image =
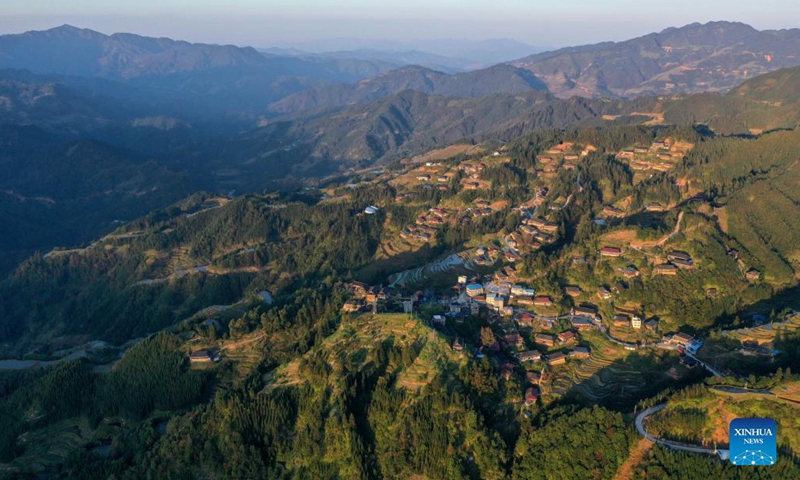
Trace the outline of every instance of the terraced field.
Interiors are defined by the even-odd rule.
[[[550,394],[560,396],[575,391],[592,402],[597,402],[609,396],[637,392],[646,381],[644,373],[630,365],[625,365],[624,360],[628,353],[617,346],[613,345],[598,332],[587,332],[583,338],[591,342],[591,353],[589,359],[579,360],[570,360],[567,367],[556,370],[549,390]]]
[[[335,387],[338,383],[336,379],[344,364],[348,364],[349,371],[366,363],[370,349],[381,344],[384,340],[391,339],[398,345],[408,346],[414,344],[422,347],[414,363],[398,372],[398,385],[412,391],[419,390],[429,383],[444,369],[461,363],[463,358],[452,351],[446,338],[423,323],[415,317],[405,314],[363,314],[343,322],[338,331],[331,335],[319,346],[313,349],[305,356],[320,355],[330,367],[331,373],[328,383]],[[268,389],[305,382],[307,378],[300,368],[301,360],[299,359],[282,366],[263,377]]]
[[[378,253],[376,255],[377,258],[391,258],[396,255],[415,250],[417,247],[398,236],[396,236],[386,240],[379,245]]]
[[[25,433],[20,438],[20,442],[26,446],[26,454],[9,464],[9,468],[21,467],[26,470],[41,471],[63,464],[67,456],[75,452],[76,448],[102,444],[103,439],[109,438],[114,434],[119,433],[121,427],[109,422],[103,422],[96,428],[92,428],[86,418],[63,421],[44,429]],[[102,447],[94,448],[99,454]]]
[[[736,330],[724,332],[724,335],[730,338],[733,338],[742,342],[749,341],[755,341],[760,344],[765,343],[769,343],[773,341],[782,334],[793,332],[800,329],[800,315],[794,315],[783,322],[776,322],[771,324],[767,324],[756,327],[744,328]]]
[[[460,268],[470,271],[475,270],[476,266],[469,256],[468,252],[461,252],[430,263],[424,266],[415,269],[407,270],[391,276],[389,279],[391,288],[420,284],[434,276],[453,272]]]

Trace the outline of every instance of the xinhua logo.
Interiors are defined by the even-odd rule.
[[[773,465],[777,459],[777,425],[774,419],[748,418],[733,419],[730,425],[730,459],[733,464],[739,466],[760,466]]]

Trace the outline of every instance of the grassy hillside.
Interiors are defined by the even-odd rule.
[[[728,425],[733,418],[774,418],[778,424],[778,447],[786,453],[791,452],[797,455],[800,451],[800,426],[796,393],[798,389],[798,381],[786,383],[780,383],[771,388],[772,395],[753,393],[738,394],[721,392],[714,387],[698,386],[678,393],[671,398],[666,408],[652,417],[647,426],[648,432],[656,436],[696,444],[711,446],[715,444],[720,448],[728,448]]]

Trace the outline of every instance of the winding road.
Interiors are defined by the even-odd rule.
[[[651,441],[662,445],[672,449],[704,454],[717,455],[723,460],[729,459],[729,450],[719,449],[714,449],[695,446],[658,438],[648,433],[644,427],[644,422],[646,418],[664,409],[668,403],[661,403],[638,413],[635,419],[635,426],[640,435]]]

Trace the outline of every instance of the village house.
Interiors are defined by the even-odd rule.
[[[545,360],[548,365],[553,366],[565,364],[567,359],[567,355],[562,352],[556,352],[545,357]]]
[[[525,392],[525,405],[528,406],[535,404],[539,397],[539,392],[538,388],[534,387],[528,387]]]
[[[689,353],[693,354],[697,353],[698,349],[703,345],[703,342],[686,333],[680,332],[675,334],[669,339],[669,343],[677,345],[686,349]]]
[[[434,208],[430,209],[430,212],[437,216],[445,218],[449,215],[448,211],[441,208]]]
[[[745,275],[747,280],[752,281],[756,281],[760,279],[761,272],[756,269],[752,268],[747,271]]]
[[[572,315],[577,316],[581,316],[590,318],[595,319],[597,316],[598,310],[596,306],[586,304],[588,305],[583,305],[572,308]]]
[[[670,338],[669,342],[674,344],[683,345],[683,346],[687,345],[694,340],[693,336],[687,333],[680,332],[675,334]]]
[[[590,355],[590,350],[586,347],[576,347],[568,354],[572,358],[588,358]]]
[[[541,380],[541,375],[538,371],[528,370],[530,371],[526,371],[525,378],[526,381],[533,384],[539,384]]]
[[[516,322],[521,326],[531,326],[535,321],[535,317],[529,313],[523,312],[518,314],[515,318]]]
[[[678,271],[676,266],[669,263],[665,264],[657,265],[654,270],[654,273],[658,275],[668,275],[672,276],[677,275]]]
[[[556,342],[556,336],[540,333],[534,334],[534,341],[535,343],[549,347],[555,346]]]
[[[622,252],[623,253],[621,249],[617,247],[610,247],[609,246],[601,248],[600,252],[601,256],[610,257],[618,257],[622,256]]]
[[[665,207],[660,204],[660,203],[656,202],[652,202],[647,204],[646,209],[649,212],[661,212],[665,211]]]
[[[632,266],[629,266],[624,268],[620,268],[619,270],[625,278],[630,279],[638,277],[640,274],[639,270]]]
[[[422,181],[426,181],[426,182],[430,180],[430,175],[420,175],[416,177],[417,180]]]
[[[565,290],[565,294],[571,297],[576,297],[581,295],[582,291],[579,287],[575,286],[567,286],[563,289]]]
[[[508,348],[525,348],[525,343],[523,337],[519,333],[514,332],[508,333],[504,335],[504,341]]]
[[[525,286],[521,285],[512,285],[511,290],[511,294],[521,296],[530,296],[534,295],[534,290]]]
[[[633,316],[631,319],[631,327],[635,329],[641,329],[642,325],[642,320],[641,318],[637,316]]]
[[[458,301],[453,301],[455,302],[450,302],[449,309],[451,314],[453,315],[457,315],[461,313],[464,309],[465,305],[462,303]]]
[[[560,343],[564,344],[572,342],[577,340],[578,339],[577,334],[571,331],[567,331],[560,333],[558,336]]]
[[[581,330],[588,330],[594,328],[594,324],[589,319],[579,316],[575,316],[570,319],[572,327]]]
[[[677,260],[681,260],[685,261],[690,262],[692,261],[692,257],[687,252],[676,250],[668,252],[667,256],[668,260],[672,261]]]
[[[483,285],[479,284],[470,284],[466,285],[466,292],[469,297],[476,297],[476,296],[484,294],[484,289]]]
[[[557,231],[559,227],[559,225],[555,223],[551,222],[545,222],[544,226],[539,227],[542,231],[550,233],[553,233]]]
[[[601,298],[601,299],[606,300],[610,299],[612,296],[611,292],[605,287],[601,286],[602,287],[599,287],[597,295]]]
[[[452,349],[457,352],[462,352],[464,348],[464,345],[462,340],[458,337],[456,337],[452,345]]]
[[[208,350],[198,350],[191,353],[189,358],[191,363],[209,363],[215,361],[215,356]]]
[[[440,315],[433,315],[432,320],[431,320],[433,325],[438,325],[443,326],[446,324],[446,320],[444,316]]]
[[[524,296],[518,296],[514,298],[514,302],[518,305],[525,306],[529,306],[534,304],[534,300],[532,296],[522,295]]]
[[[708,298],[716,298],[718,291],[716,288],[707,288],[706,290],[706,294]]]
[[[588,154],[592,152],[595,152],[599,149],[595,146],[590,144],[585,146],[584,150],[582,150],[581,155],[582,156],[588,156]]]
[[[383,287],[378,286],[374,286],[367,290],[366,294],[365,299],[367,303],[375,303],[379,301],[385,301],[389,298],[387,294]]]
[[[609,217],[619,218],[624,216],[624,212],[620,209],[612,206],[606,206],[603,210],[603,214]]]
[[[486,302],[489,306],[493,307],[498,310],[502,310],[505,305],[505,298],[498,294],[494,293],[490,293],[486,295]]]
[[[538,234],[533,237],[539,242],[543,244],[546,244],[551,242],[553,237],[547,234],[541,233]]]
[[[673,264],[680,269],[686,270],[690,270],[695,268],[695,266],[692,260],[687,261],[679,259],[676,259],[672,261]]]
[[[519,360],[522,362],[536,362],[541,361],[542,355],[539,351],[535,350],[531,350],[527,351],[519,352]]]
[[[657,332],[659,323],[657,319],[651,319],[643,323],[646,329],[653,332]]]
[[[612,324],[616,327],[624,327],[629,325],[630,321],[630,319],[628,315],[622,314],[616,314],[613,318]]]
[[[535,306],[551,306],[554,304],[553,303],[550,297],[546,296],[538,296],[534,298],[533,302]]]

